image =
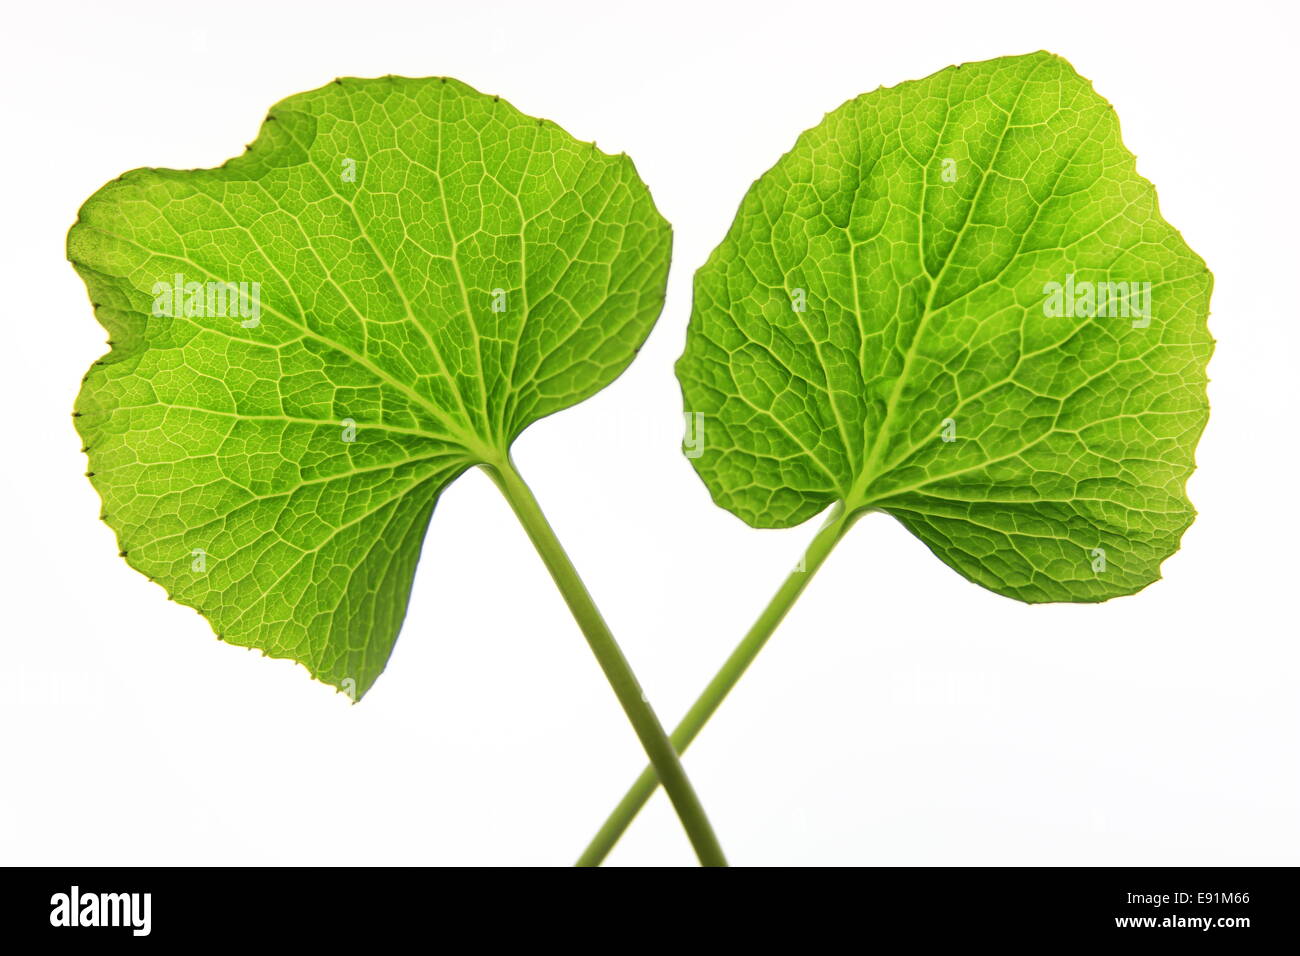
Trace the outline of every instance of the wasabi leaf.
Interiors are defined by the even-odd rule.
[[[592,396],[625,369],[662,309],[671,233],[627,156],[615,157],[452,79],[343,79],[276,104],[245,155],[209,170],[138,169],[103,187],[85,203],[68,239],[68,256],[84,281],[113,348],[88,373],[76,403],[76,423],[89,455],[91,477],[127,562],[204,615],[224,640],[301,662],[318,678],[360,697],[385,667],[403,619],[425,530],[440,493],[469,466],[505,461],[510,444],[529,423]]]
[[[717,503],[756,527],[793,527],[839,500],[851,514],[877,509],[894,515],[955,571],[995,592],[1025,601],[1098,601],[1136,591],[1154,580],[1195,515],[1184,490],[1208,411],[1205,368],[1213,347],[1206,325],[1212,279],[1204,263],[1160,215],[1153,186],[1137,173],[1112,108],[1062,58],[1039,53],[948,68],[927,78],[860,96],[830,113],[751,187],[728,234],[697,274],[687,345],[677,367],[687,411],[702,415],[704,437],[692,460]]]

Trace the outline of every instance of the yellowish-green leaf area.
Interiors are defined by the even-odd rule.
[[[893,514],[949,566],[987,589],[1025,601],[1097,601],[1133,592],[1154,581],[1194,516],[1184,488],[1208,413],[1205,368],[1214,345],[1206,327],[1212,279],[1204,263],[1160,215],[1153,186],[1137,173],[1112,108],[1062,58],[1040,53],[948,68],[925,79],[859,96],[829,114],[749,190],[728,235],[697,274],[687,347],[677,367],[688,412],[703,413],[704,449],[694,463],[717,503],[757,527],[793,527],[839,499],[853,512],[877,509]]]
[[[88,451],[91,476],[128,563],[206,616],[223,640],[301,662],[318,678],[360,697],[384,668],[401,625],[426,527],[441,491],[469,466],[503,460],[513,439],[531,422],[593,395],[627,367],[662,308],[671,234],[631,163],[452,79],[341,79],[275,105],[247,153],[213,170],[140,169],[106,185],[85,203],[67,241],[69,258],[85,281],[113,349],[90,369],[76,404],[76,422]]]

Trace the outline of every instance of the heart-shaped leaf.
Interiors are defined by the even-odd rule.
[[[559,129],[450,79],[343,79],[276,105],[247,153],[210,171],[136,170],[107,185],[86,202],[68,238],[69,258],[85,281],[113,348],[87,375],[75,412],[105,514],[129,563],[206,616],[222,639],[300,661],[318,678],[360,697],[382,671],[400,628],[426,526],[442,489],[470,465],[503,461],[513,439],[530,423],[591,396],[628,365],[662,308],[671,234],[627,156],[609,156]]]
[[[693,462],[717,502],[755,527],[792,527],[838,500],[852,513],[876,508],[894,515],[956,571],[993,591],[1025,601],[1097,601],[1136,591],[1154,580],[1194,516],[1184,488],[1208,413],[1205,368],[1213,347],[1206,325],[1212,280],[1206,266],[1159,213],[1155,193],[1122,143],[1115,111],[1062,58],[1040,53],[948,68],[928,78],[859,96],[829,114],[749,190],[729,233],[698,273],[687,347],[677,366],[687,411],[702,415],[703,435]]]

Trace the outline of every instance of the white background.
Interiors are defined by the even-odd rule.
[[[210,167],[243,150],[272,102],[343,75],[452,75],[634,160],[676,233],[667,308],[636,364],[604,393],[527,431],[514,453],[666,722],[674,724],[764,604],[817,527],[755,532],[715,506],[679,451],[680,399],[670,366],[683,345],[693,271],[725,233],[744,190],[826,112],[856,94],[963,62],[1047,48],[1068,58],[1116,106],[1141,172],[1157,184],[1163,212],[1214,270],[1212,412],[1189,491],[1201,514],[1153,587],[1100,606],[1022,606],[962,580],[885,515],[857,524],[689,754],[687,766],[735,864],[1300,864],[1300,664],[1295,625],[1297,498],[1297,161],[1292,4],[796,3],[317,3],[30,3],[7,9],[3,88],[3,303],[0,726],[0,862],[42,864],[567,864],[644,763],[637,742],[540,562],[494,487],[475,471],[449,489],[433,518],[404,631],[385,674],[357,707],[295,666],[217,642],[206,623],[125,565],[99,512],[69,415],[82,373],[105,349],[81,283],[64,260],[63,239],[82,199],[134,166]],[[693,858],[667,803],[658,795],[610,859],[619,864],[689,864]]]

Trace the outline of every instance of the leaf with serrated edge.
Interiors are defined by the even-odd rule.
[[[894,515],[955,571],[991,590],[1024,601],[1097,601],[1137,591],[1154,580],[1195,515],[1184,490],[1208,411],[1205,368],[1214,346],[1206,328],[1212,275],[1158,211],[1156,196],[1122,143],[1114,109],[1060,57],[1041,53],[950,67],[927,78],[860,96],[829,114],[748,191],[728,235],[698,272],[687,344],[677,368],[688,412],[703,414],[703,449],[694,464],[717,503],[756,527],[793,527],[838,500],[852,513],[877,509]]]
[[[68,239],[68,256],[85,282],[113,349],[91,368],[76,403],[76,424],[88,450],[90,473],[127,562],[207,617],[223,640],[302,662],[316,678],[361,696],[384,668],[401,625],[426,527],[439,495],[466,467],[502,460],[515,437],[533,421],[585,399],[612,381],[630,362],[662,309],[671,233],[627,156],[613,156],[452,79],[343,79],[278,103],[245,154],[213,170],[138,169],[105,186],[85,203]]]

